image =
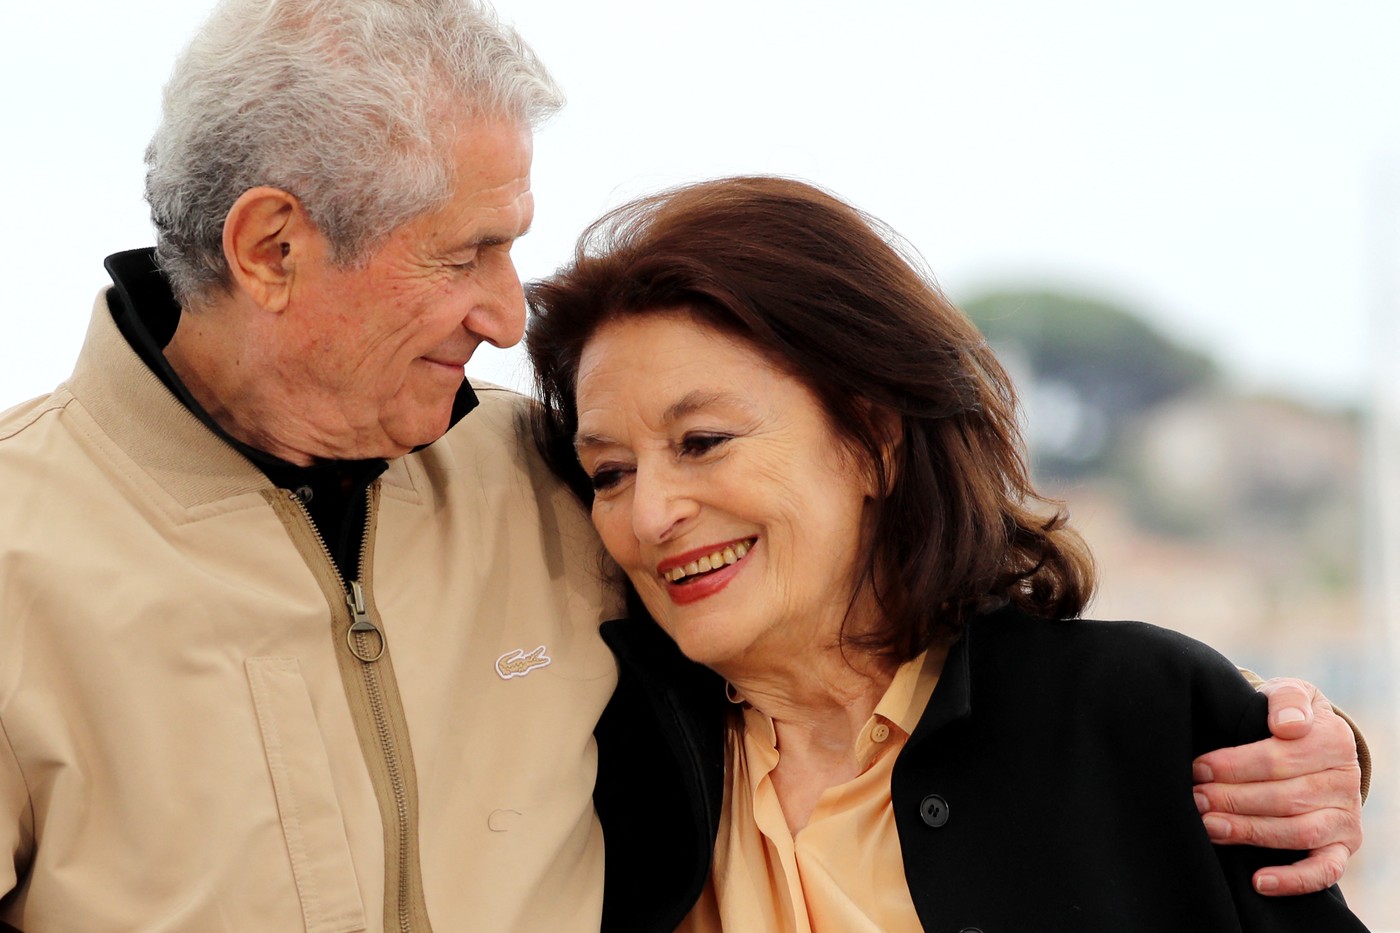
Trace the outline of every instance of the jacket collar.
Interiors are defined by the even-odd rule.
[[[908,743],[912,747],[951,723],[969,717],[972,712],[972,686],[970,656],[970,643],[976,636],[976,629],[982,617],[975,617],[966,623],[960,637],[950,648],[937,684],[926,709]]]
[[[952,723],[973,716],[973,653],[993,650],[997,633],[1009,622],[1024,615],[1007,600],[999,600],[967,619],[957,640],[951,647],[938,683],[918,727],[911,736],[907,747],[911,748]]]
[[[241,453],[211,430],[169,390],[154,370],[147,366],[120,332],[104,294],[98,297],[80,355],[67,387],[97,428],[90,432],[93,442],[127,458],[187,509],[271,487],[273,483]]]

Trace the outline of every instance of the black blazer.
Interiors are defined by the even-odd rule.
[[[1193,803],[1191,761],[1205,751],[1267,737],[1267,703],[1219,653],[1180,634],[1136,622],[1043,621],[1007,608],[973,620],[952,649],[928,707],[892,771],[892,798],[907,880],[924,929],[941,933],[1189,933],[1365,931],[1336,888],[1300,897],[1266,898],[1253,893],[1250,879],[1255,868],[1297,860],[1299,853],[1211,845]],[[685,659],[655,624],[641,619],[606,622],[602,634],[620,661],[621,685],[598,726],[599,776],[595,797],[606,844],[605,933],[671,932],[697,900],[709,871],[723,796],[724,685],[717,676]]]

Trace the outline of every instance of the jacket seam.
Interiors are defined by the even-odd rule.
[[[67,397],[63,399],[57,398],[58,392],[51,394],[44,404],[34,410],[29,417],[10,429],[0,431],[0,442],[13,439],[33,427],[46,416],[55,412],[61,412],[76,399],[64,389],[63,393]]]

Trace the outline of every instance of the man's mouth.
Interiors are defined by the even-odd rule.
[[[465,360],[458,362],[452,359],[443,359],[425,356],[421,358],[427,362],[437,366],[460,370],[464,368],[466,364]]]
[[[750,538],[721,548],[709,554],[666,571],[661,575],[668,583],[685,585],[710,573],[736,563],[744,558],[756,542],[758,538]]]

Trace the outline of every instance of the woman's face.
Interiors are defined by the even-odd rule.
[[[808,649],[831,647],[850,606],[861,560],[861,530],[873,481],[832,427],[814,394],[748,343],[703,324],[684,311],[665,311],[614,321],[597,331],[582,353],[577,384],[578,454],[597,491],[591,516],[605,546],[627,574],[651,613],[689,657],[728,674],[788,661]]]

